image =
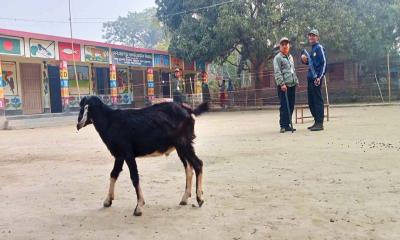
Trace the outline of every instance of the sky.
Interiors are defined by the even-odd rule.
[[[69,18],[68,9],[68,0],[4,0],[1,5],[0,28],[25,31],[66,37],[70,37],[68,18]],[[78,38],[88,40],[92,40],[104,42],[102,28],[102,22],[114,20],[119,16],[125,16],[130,11],[140,11],[146,8],[155,6],[155,0],[71,0],[71,9],[73,21],[73,34],[74,38]]]

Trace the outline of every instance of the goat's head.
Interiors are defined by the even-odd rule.
[[[92,114],[91,112],[93,108],[99,104],[99,101],[101,104],[101,100],[96,97],[92,96],[88,97],[83,97],[80,102],[80,109],[78,117],[77,130],[78,130],[92,123],[93,123]]]

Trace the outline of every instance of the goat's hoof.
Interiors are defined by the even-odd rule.
[[[183,206],[186,205],[187,205],[187,201],[182,201],[178,204]]]
[[[142,216],[142,211],[140,209],[136,208],[135,209],[133,215],[136,216]]]
[[[108,199],[106,199],[105,201],[104,199],[103,206],[106,207],[110,207],[112,204],[112,200]]]
[[[204,200],[200,199],[197,199],[197,200],[199,207],[200,209],[204,203]]]

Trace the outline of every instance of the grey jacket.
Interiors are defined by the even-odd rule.
[[[274,71],[275,80],[278,87],[279,86],[285,84],[286,86],[291,87],[298,85],[298,79],[296,75],[293,58],[292,55],[286,56],[279,52],[275,57],[273,61]]]

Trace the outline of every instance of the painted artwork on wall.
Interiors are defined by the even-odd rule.
[[[55,42],[53,41],[40,40],[34,39],[30,39],[30,53],[31,57],[47,58],[51,58],[54,59],[55,57]]]
[[[23,42],[21,38],[10,37],[0,36],[0,54],[11,55],[23,55],[24,51],[24,46]]]
[[[124,93],[128,93],[128,69],[126,68],[117,68],[116,77],[118,93],[120,94]]]
[[[80,61],[81,51],[80,45],[78,44],[74,44],[72,50],[72,45],[71,43],[59,42],[58,46],[59,48],[59,54],[60,60],[63,60],[72,61],[74,57],[75,61]]]
[[[104,47],[89,46],[85,46],[84,48],[85,54],[85,61],[94,62],[110,63],[109,62],[109,49]]]
[[[168,55],[154,54],[154,67],[165,68],[170,68],[170,56]]]
[[[89,95],[90,93],[90,84],[89,71],[89,67],[87,66],[81,66],[77,65],[76,68],[76,73],[78,78],[79,90],[80,94]],[[75,77],[75,73],[74,66],[72,65],[68,65],[68,73],[69,87],[69,91],[71,95],[77,95],[78,93],[78,89],[77,82]]]
[[[171,57],[171,66],[173,69],[178,68],[183,69],[183,60],[180,59],[176,57]]]
[[[18,86],[16,74],[16,63],[14,62],[1,62],[2,74],[2,78],[4,89],[4,95],[11,96],[19,95],[18,94]]]
[[[195,64],[194,62],[190,62],[184,61],[184,69],[188,71],[194,71],[195,69]]]

